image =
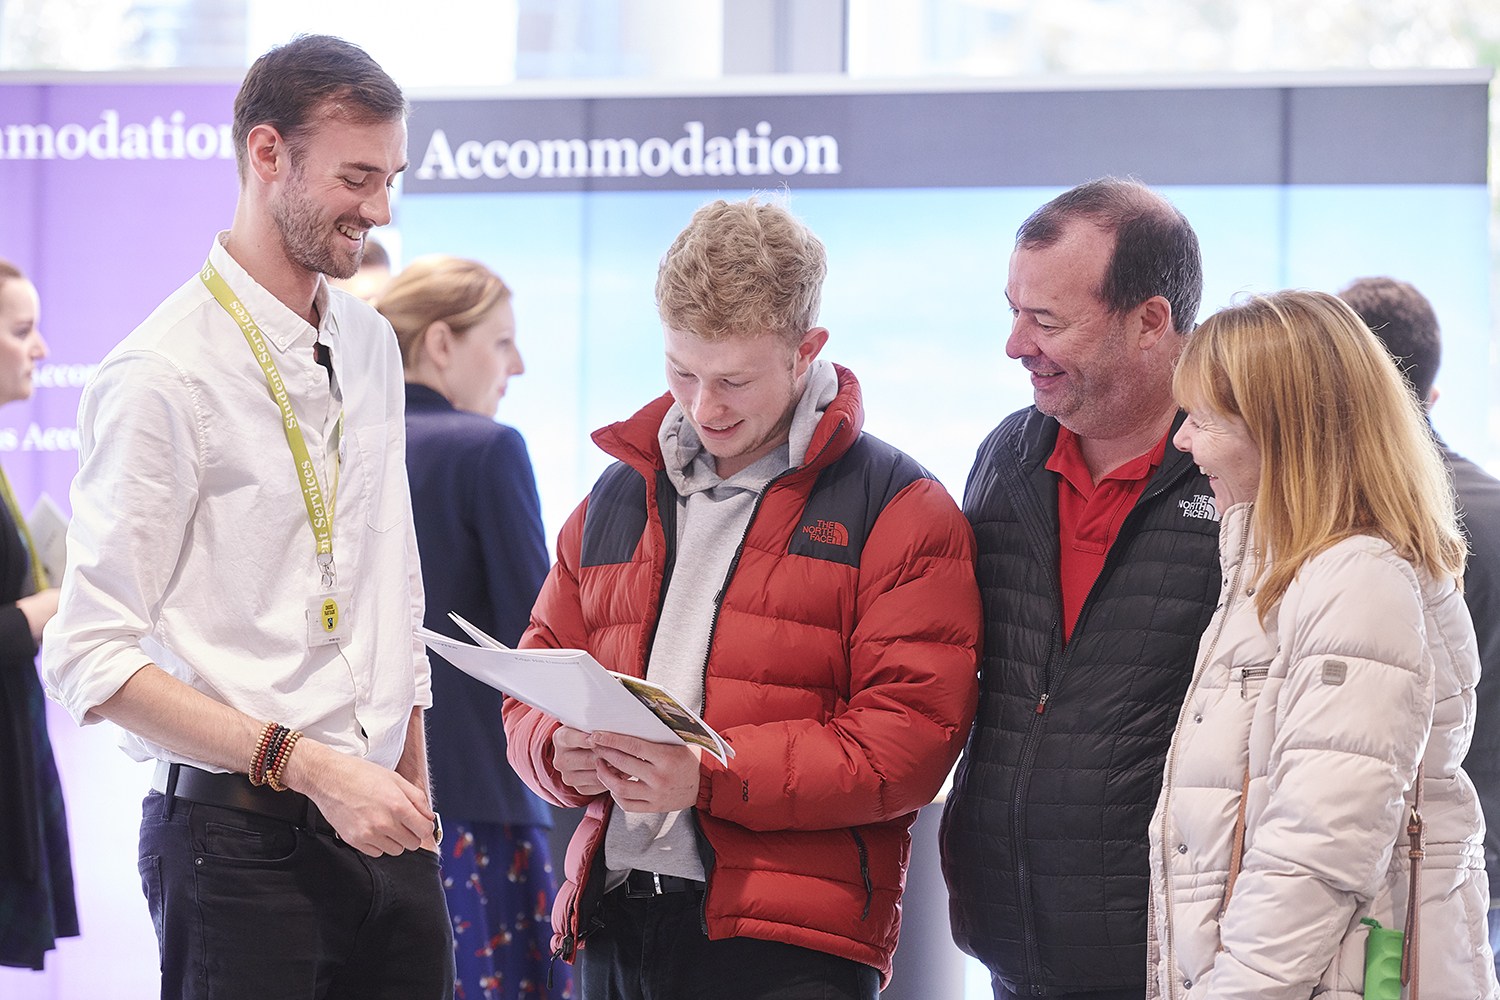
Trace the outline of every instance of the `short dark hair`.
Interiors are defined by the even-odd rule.
[[[1415,391],[1419,400],[1425,403],[1431,392],[1441,360],[1441,339],[1439,323],[1430,301],[1412,284],[1389,277],[1380,276],[1356,279],[1339,292],[1338,296],[1355,311],[1383,344]]]
[[[236,97],[232,130],[240,179],[246,179],[248,133],[258,125],[268,124],[276,128],[293,152],[298,150],[315,117],[324,110],[345,122],[380,123],[406,116],[408,106],[400,89],[386,72],[359,46],[329,35],[300,35],[287,43],[269,50],[252,64]]]
[[[1116,242],[1098,295],[1113,313],[1124,312],[1159,294],[1170,304],[1174,328],[1183,335],[1192,331],[1202,296],[1203,276],[1200,243],[1189,222],[1172,204],[1139,182],[1108,177],[1083,183],[1054,198],[1031,215],[1017,231],[1017,246],[1044,249],[1060,240],[1068,223],[1083,218],[1116,235]]]

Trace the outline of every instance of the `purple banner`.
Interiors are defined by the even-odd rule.
[[[44,491],[68,510],[67,490],[77,466],[76,414],[81,387],[98,360],[200,266],[214,233],[230,225],[237,187],[230,125],[234,84],[111,84],[0,84],[0,256],[17,264],[36,284],[41,302],[41,328],[50,353],[36,368],[34,399],[0,408],[0,457],[25,510]]]

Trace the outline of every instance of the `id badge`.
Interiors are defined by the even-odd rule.
[[[352,599],[352,590],[343,589],[312,597],[308,600],[306,612],[308,644],[312,647],[349,642],[350,636],[350,619]]]

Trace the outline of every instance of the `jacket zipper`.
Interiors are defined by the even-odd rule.
[[[1195,667],[1193,677],[1183,702],[1168,753],[1164,775],[1161,830],[1159,834],[1164,895],[1163,903],[1165,930],[1162,952],[1163,968],[1166,972],[1168,997],[1176,998],[1179,983],[1175,965],[1172,907],[1169,831],[1171,808],[1171,795],[1176,766],[1177,738],[1204,670],[1211,660],[1228,621],[1238,595],[1240,583],[1249,554],[1247,550],[1253,507],[1253,502],[1248,507],[1238,549],[1239,557],[1213,637],[1206,651]],[[1148,970],[1148,977],[1157,971]]]
[[[1263,679],[1269,676],[1270,669],[1268,665],[1261,667],[1247,667],[1242,670],[1240,679],[1241,699],[1248,700],[1248,684],[1253,679]]]
[[[707,685],[708,666],[717,629],[718,618],[730,584],[739,564],[750,533],[765,499],[775,484],[796,473],[815,465],[844,427],[846,421],[841,419],[812,460],[784,471],[769,479],[758,495],[750,513],[720,589],[715,596],[710,622],[710,630],[704,653],[700,676],[703,693],[703,703],[701,715],[706,721],[708,716]],[[707,912],[708,884],[706,880],[700,908],[700,923],[706,937],[708,933]],[[666,587],[664,582],[661,598],[665,598]]]
[[[1035,926],[1035,916],[1030,901],[1030,869],[1025,847],[1024,826],[1025,808],[1034,761],[1039,748],[1043,717],[1051,691],[1043,690],[1029,724],[1023,747],[1014,790],[1010,821],[1012,842],[1016,847],[1016,880],[1028,979],[1036,991],[1041,969],[1039,946]],[[1060,617],[1053,621],[1046,663],[1050,664],[1059,649]]]
[[[551,988],[552,972],[552,965],[559,958],[571,963],[575,957],[578,944],[587,936],[581,926],[580,905],[585,883],[596,876],[593,871],[595,855],[591,853],[586,865],[582,868],[571,899],[569,901],[564,933],[558,947],[552,953],[548,971],[548,987]],[[607,811],[601,821],[600,846],[595,848],[595,854],[602,848],[603,830],[607,829],[609,812]]]
[[[869,869],[869,859],[867,846],[858,829],[851,827],[849,831],[855,842],[859,856],[861,877],[865,893],[865,901],[860,920],[865,921],[870,914],[873,897],[873,884]]]
[[[1041,975],[1040,947],[1035,927],[1035,915],[1030,893],[1031,874],[1024,835],[1027,797],[1035,759],[1039,749],[1045,712],[1053,689],[1062,672],[1053,670],[1054,660],[1066,660],[1066,650],[1061,648],[1061,614],[1053,619],[1050,630],[1048,650],[1042,666],[1043,672],[1040,694],[1024,738],[1013,791],[1009,819],[1011,841],[1015,848],[1015,875],[1027,980],[1034,995],[1041,988],[1037,985]],[[1032,506],[1038,495],[1030,486],[1029,476],[1022,474],[1015,479],[1001,482],[999,487],[1009,493],[1018,510]],[[1050,552],[1056,543],[1055,532],[1050,539],[1040,518],[1033,518],[1035,543],[1042,552]],[[1053,600],[1059,609],[1062,604],[1060,579],[1054,578]]]
[[[1011,831],[1013,843],[1017,845],[1016,869],[1024,951],[1032,993],[1040,996],[1046,989],[1037,983],[1041,976],[1040,948],[1035,929],[1035,916],[1030,898],[1030,873],[1022,834],[1026,800],[1031,772],[1039,747],[1044,716],[1053,690],[1059,686],[1068,664],[1069,648],[1065,644],[1059,653],[1061,615],[1053,620],[1049,650],[1044,665],[1043,688],[1028,728],[1018,769],[1011,814]],[[1083,630],[1094,603],[1094,595],[1114,568],[1118,543],[1130,522],[1138,519],[1144,506],[1176,485],[1183,475],[1180,471],[1170,476],[1155,478],[1127,515],[1114,545],[1106,555],[1105,563],[1084,601],[1074,628],[1075,635]],[[1037,493],[1029,487],[1029,476],[1018,477],[1027,485],[1025,495],[1034,499]],[[1058,607],[1062,605],[1060,578],[1056,583],[1054,598]],[[1042,530],[1044,549],[1052,544]]]

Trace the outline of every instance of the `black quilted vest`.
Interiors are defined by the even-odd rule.
[[[986,611],[980,707],[942,819],[942,852],[955,940],[1016,993],[1038,996],[1109,990],[1145,990],[1148,881],[1147,827],[1155,806],[1170,735],[1219,592],[1218,525],[1210,487],[1189,456],[1171,448],[1121,529],[1065,648],[1062,637],[1056,475],[1046,469],[1059,424],[1032,408],[1011,415],[983,442],[963,502],[978,543],[977,575]]]

